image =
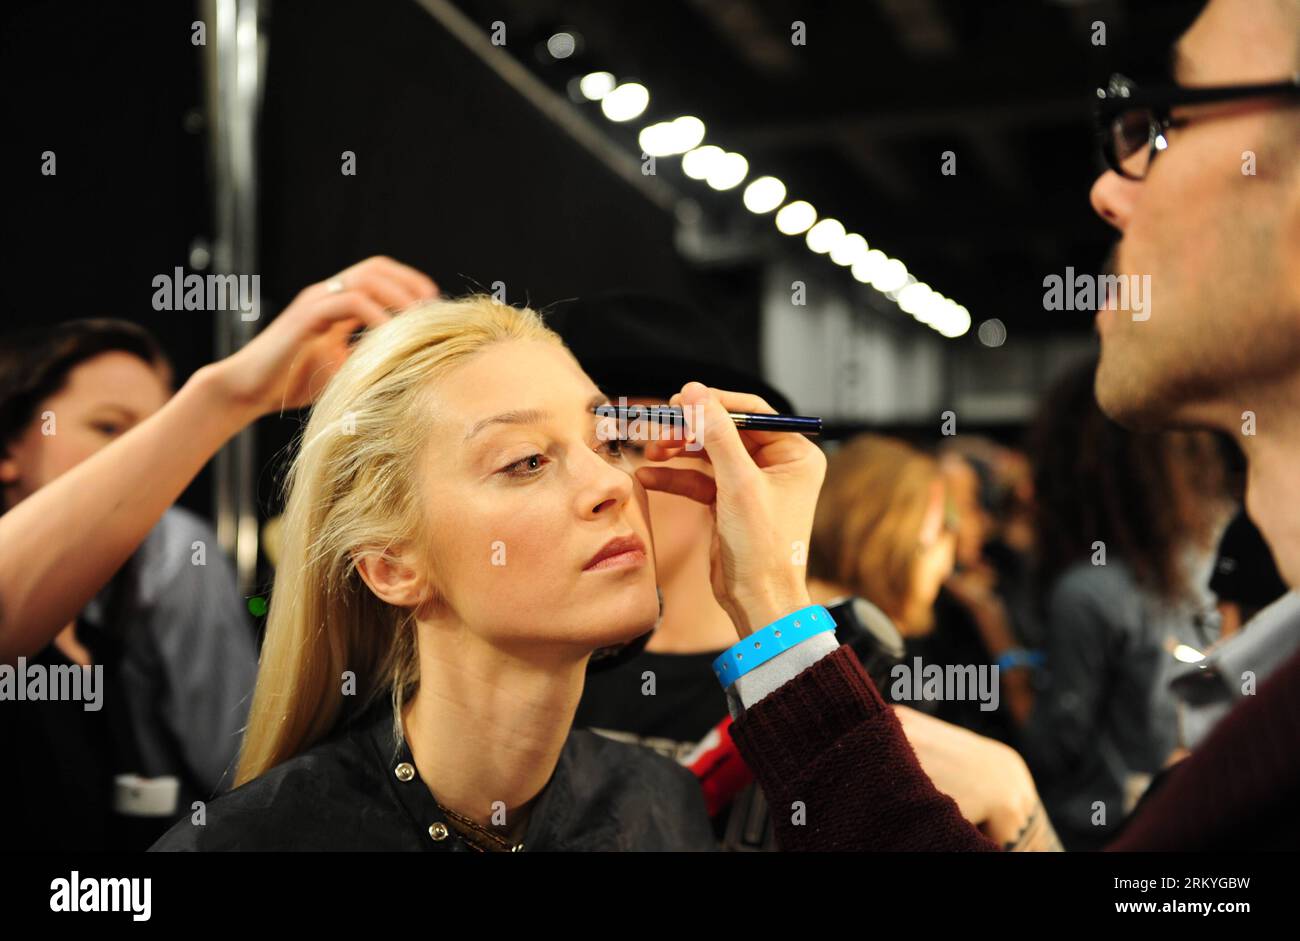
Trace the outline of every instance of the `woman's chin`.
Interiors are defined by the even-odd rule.
[[[595,619],[587,622],[594,627],[590,641],[595,648],[627,643],[656,628],[660,613],[658,595],[652,584],[648,590],[624,591],[621,597],[613,598],[596,613]]]

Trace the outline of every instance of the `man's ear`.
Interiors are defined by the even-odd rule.
[[[415,608],[425,600],[427,586],[422,567],[410,553],[401,549],[391,548],[386,551],[375,550],[359,551],[353,556],[358,573],[375,596],[385,602],[401,608]]]

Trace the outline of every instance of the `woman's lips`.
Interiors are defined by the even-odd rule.
[[[645,545],[643,540],[632,531],[628,534],[610,539],[588,562],[584,567],[584,571],[594,570],[600,568],[616,568],[639,565],[645,562]]]
[[[640,566],[646,562],[646,555],[643,549],[631,549],[605,558],[587,567],[584,571],[592,571],[606,569]]]

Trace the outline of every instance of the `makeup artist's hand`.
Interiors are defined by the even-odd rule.
[[[439,296],[436,284],[420,271],[380,255],[358,262],[332,278],[304,288],[284,310],[245,347],[213,366],[232,399],[256,415],[309,405],[350,353],[352,334],[360,327],[375,327],[389,320],[391,311],[398,311],[417,301]]]
[[[677,457],[696,457],[712,466],[712,474],[679,468],[641,466],[635,476],[647,489],[682,495],[710,506],[715,522],[711,552],[711,576],[714,595],[744,637],[792,611],[810,604],[805,577],[807,549],[818,495],[827,465],[823,452],[802,434],[739,430],[727,412],[776,413],[759,396],[716,389],[692,381],[669,401],[684,408],[688,429],[699,444],[687,449],[683,440],[647,442],[645,456],[653,461]]]
[[[1041,802],[1032,777],[1024,761],[1015,750],[1000,742],[987,738],[902,705],[894,705],[893,709],[924,771],[938,789],[954,799],[963,816],[1008,851],[1059,851],[1061,847]]]

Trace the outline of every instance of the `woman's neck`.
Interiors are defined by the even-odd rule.
[[[669,654],[688,654],[723,650],[737,643],[739,638],[734,624],[714,596],[710,581],[708,541],[703,540],[703,553],[692,553],[673,576],[663,581],[660,586],[664,601],[662,618],[646,649],[651,652]]]
[[[549,782],[568,735],[583,687],[587,656],[571,655],[546,659],[506,652],[464,632],[442,632],[421,624],[419,631],[420,682],[418,691],[402,710],[404,729],[418,772],[440,804],[482,825],[500,827],[502,817],[493,811],[505,807],[505,830]]]

